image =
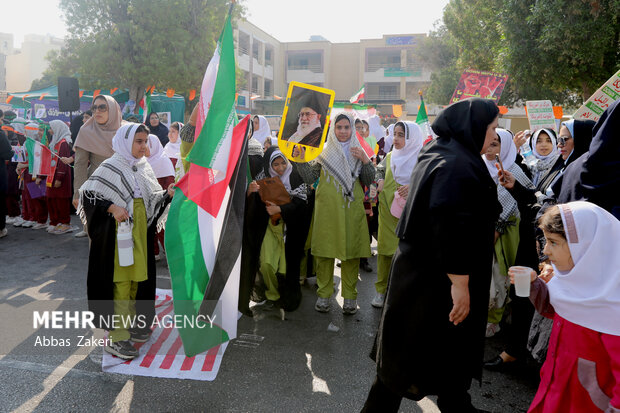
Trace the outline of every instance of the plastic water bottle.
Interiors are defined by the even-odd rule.
[[[527,138],[527,139],[523,145],[519,148],[520,153],[524,160],[524,163],[529,167],[531,167],[538,162],[536,158],[533,154],[530,146],[529,141],[531,134],[530,129],[523,132]]]
[[[123,267],[134,265],[133,252],[132,225],[129,221],[123,221],[118,225],[117,234],[118,253],[119,259],[119,265]]]

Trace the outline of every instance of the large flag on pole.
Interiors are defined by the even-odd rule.
[[[353,104],[358,102],[365,97],[365,86],[363,85],[358,91],[356,94],[351,97],[349,101]]]
[[[421,102],[418,111],[415,122],[419,125],[423,132],[425,136],[424,144],[430,142],[435,136],[430,126],[430,125],[422,94],[421,90],[419,93]]]
[[[165,239],[168,262],[171,275],[175,314],[183,317],[207,319],[207,328],[194,326],[182,326],[179,331],[186,355],[191,357],[236,337],[241,244],[246,185],[248,115],[236,127],[235,96],[235,64],[231,17],[229,13],[214,54],[207,68],[202,85],[197,119],[195,143],[188,157],[191,166],[186,174],[177,184],[177,189],[169,211]]]
[[[48,176],[51,172],[51,165],[52,155],[50,149],[31,138],[26,138],[25,146],[28,156],[28,162],[29,172],[32,176],[43,175]]]

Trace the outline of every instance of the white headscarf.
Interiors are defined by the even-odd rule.
[[[598,332],[620,336],[620,243],[620,221],[603,209],[589,202],[579,201],[559,205],[566,236],[574,266],[569,272],[560,272],[554,267],[554,277],[549,281],[548,286],[551,303],[558,314],[569,321]]]
[[[156,178],[161,178],[171,176],[175,176],[175,171],[171,160],[165,155],[159,138],[153,134],[148,134],[148,142],[150,155],[147,160],[155,173]]]
[[[252,137],[260,142],[261,145],[264,145],[265,140],[271,136],[271,132],[269,124],[267,120],[264,116],[257,115],[259,122],[259,126],[258,130],[254,131],[253,135]]]
[[[384,137],[386,133],[385,128],[381,124],[381,118],[377,115],[373,115],[368,119],[369,129],[369,133],[375,137],[377,141]]]
[[[393,135],[394,125],[396,124],[390,124],[387,129],[387,133],[385,139],[384,152],[390,152],[392,148],[393,144]]]
[[[77,213],[85,223],[85,214],[83,210],[84,196],[92,200],[103,199],[110,201],[126,209],[133,218],[133,199],[138,196],[144,200],[147,216],[147,220],[149,225],[153,222],[166,192],[157,181],[155,174],[145,157],[136,158],[130,153],[136,131],[140,124],[132,123],[126,123],[116,131],[112,143],[115,153],[98,167],[80,189],[80,202]],[[158,223],[159,230],[165,222],[165,217],[161,217]]]
[[[180,159],[180,147],[182,141],[180,137],[180,130],[183,128],[184,124],[178,121],[179,129],[179,135],[176,142],[169,141],[165,146],[163,150],[164,156],[175,159]]]
[[[289,193],[291,192],[292,188],[291,189],[290,176],[293,169],[292,165],[279,149],[273,151],[270,157],[269,166],[269,172],[271,177],[279,177]],[[272,164],[274,160],[279,157],[283,158],[286,162],[287,166],[285,171],[283,175],[281,176],[272,168]]]
[[[405,146],[401,149],[394,148],[391,152],[390,166],[395,180],[398,184],[403,185],[409,184],[411,174],[416,164],[419,153],[423,146],[424,138],[421,128],[416,123],[409,121],[396,122],[395,126],[400,124],[404,127],[405,133]]]
[[[10,124],[16,132],[24,136],[26,136],[25,130],[25,126],[26,120],[23,118],[18,117],[13,120],[13,123]]]
[[[38,142],[40,142],[40,137],[38,136],[39,130],[39,126],[37,123],[31,122],[25,125],[25,136],[34,140]]]
[[[516,159],[517,154],[517,150],[513,140],[513,136],[511,132],[505,129],[500,128],[496,128],[496,132],[500,141],[500,145],[501,147],[499,156],[501,160],[504,170],[510,170]],[[496,160],[488,160],[485,155],[481,155],[486,165],[491,176],[497,184],[498,182],[498,170],[495,165]]]
[[[530,145],[533,154],[538,161],[530,166],[529,167],[533,177],[532,181],[536,186],[540,178],[544,177],[553,166],[561,154],[557,148],[557,141],[555,133],[548,129],[539,129],[530,138]],[[553,148],[551,153],[545,156],[539,154],[536,149],[536,143],[541,132],[545,132],[550,137]]]
[[[121,156],[132,166],[144,158],[135,158],[132,153],[133,143],[136,131],[139,125],[135,123],[127,123],[119,128],[116,132],[112,140],[112,146],[115,153]]]
[[[63,139],[70,145],[72,144],[71,133],[70,129],[65,123],[60,120],[53,120],[48,123],[53,132],[53,136],[49,146],[53,150],[57,144]]]
[[[335,180],[334,185],[339,184],[341,188],[338,188],[344,197],[350,201],[354,200],[353,190],[355,181],[358,177],[362,166],[362,162],[350,154],[350,148],[363,148],[355,135],[355,127],[354,118],[349,113],[342,113],[333,118],[326,143],[322,152],[317,158],[317,162],[322,165]],[[349,120],[351,131],[351,138],[346,142],[342,143],[337,140],[335,133],[335,124],[338,119],[342,120],[342,116]]]

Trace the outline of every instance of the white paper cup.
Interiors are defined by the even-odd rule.
[[[530,293],[531,277],[532,269],[528,267],[518,266],[513,266],[509,268],[509,272],[514,275],[515,294],[520,297],[529,297]]]

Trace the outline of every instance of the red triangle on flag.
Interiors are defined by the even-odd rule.
[[[225,178],[215,183],[215,173],[213,169],[202,167],[196,164],[192,164],[188,172],[176,185],[187,197],[211,215],[215,217],[219,212],[232,176],[234,172],[245,141],[245,136],[250,116],[248,114],[242,121],[233,128],[232,140],[228,160],[226,174]]]

